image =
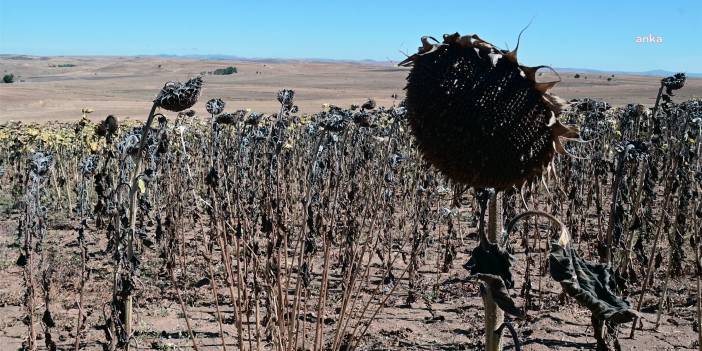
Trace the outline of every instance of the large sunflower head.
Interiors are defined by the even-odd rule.
[[[535,78],[538,67],[529,67],[518,64],[516,51],[501,50],[476,35],[462,36],[456,33],[444,36],[442,43],[424,36],[418,52],[399,64],[411,67],[406,86],[406,100],[407,116],[423,157],[451,179],[469,186],[503,188],[522,184],[542,174],[556,152],[564,152],[560,138],[578,138],[577,128],[563,126],[557,119],[563,106],[562,100],[548,92],[557,82],[537,82]]]

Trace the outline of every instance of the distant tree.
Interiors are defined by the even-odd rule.
[[[213,73],[215,75],[230,75],[238,72],[237,68],[232,66],[230,66],[226,68],[222,68],[214,70]]]
[[[580,74],[576,74],[575,73],[574,78],[576,78],[576,79],[581,77]]]
[[[13,83],[15,78],[13,74],[7,74],[3,76],[3,82],[6,83]]]

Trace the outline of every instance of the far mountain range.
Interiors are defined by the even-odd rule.
[[[220,60],[232,60],[254,62],[268,62],[272,63],[295,62],[342,63],[351,63],[394,66],[398,62],[389,60],[384,61],[367,59],[361,60],[327,59],[319,58],[250,58],[224,54],[190,55],[157,54],[155,55],[103,55],[113,57],[160,57],[172,59]],[[603,74],[615,74],[663,77],[672,75],[681,71],[671,71],[658,69],[643,71],[633,71],[605,70],[585,68],[561,67],[553,67],[557,72]],[[40,56],[17,54],[6,54],[0,53],[0,58],[11,59],[25,59],[40,58]],[[702,72],[687,72],[683,71],[689,77],[698,78],[702,78]],[[69,57],[73,55],[61,55],[59,56]]]

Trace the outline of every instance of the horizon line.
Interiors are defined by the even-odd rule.
[[[138,58],[165,58],[192,59],[196,58],[215,61],[220,60],[259,61],[305,61],[315,63],[346,63],[395,65],[400,60],[380,60],[367,58],[363,59],[326,58],[314,57],[297,58],[267,57],[244,57],[231,54],[167,54],[165,53],[157,54],[54,54],[38,55],[34,54],[14,53],[0,53],[0,57],[17,56],[42,58],[46,57],[51,58],[64,57],[68,58],[72,57],[101,58],[127,57]],[[650,76],[660,76],[662,77],[680,72],[683,72],[691,78],[702,78],[702,72],[673,71],[657,68],[639,71],[616,70],[581,67],[553,67],[553,69],[565,72],[584,72],[613,73]]]

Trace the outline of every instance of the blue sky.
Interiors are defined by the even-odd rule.
[[[422,35],[440,36],[448,32],[475,33],[501,47],[514,47],[519,31],[532,20],[531,25],[522,38],[519,60],[528,65],[546,64],[554,66],[630,71],[661,69],[702,73],[702,0],[638,1],[468,1],[361,0],[333,1],[273,1],[89,0],[60,1],[0,0],[0,53],[43,55],[85,55],[224,54],[255,58],[308,58],[402,60],[403,52],[414,53]],[[663,43],[636,43],[636,37],[650,35],[663,38]]]

